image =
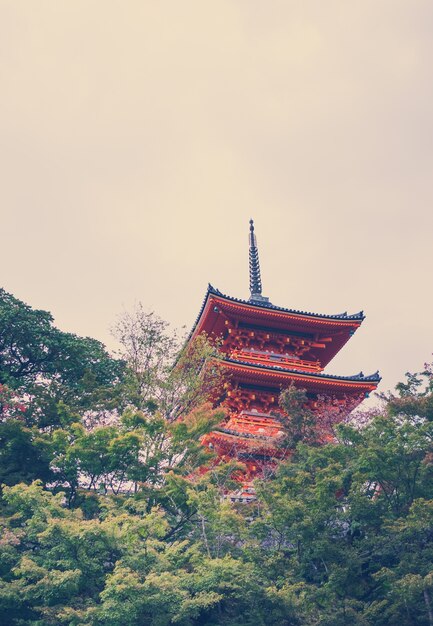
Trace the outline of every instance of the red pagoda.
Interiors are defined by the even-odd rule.
[[[352,376],[337,376],[324,373],[325,367],[355,332],[364,320],[364,313],[327,315],[294,310],[275,306],[262,293],[259,258],[253,221],[251,219],[249,238],[250,297],[248,301],[227,296],[209,285],[202,307],[192,331],[191,339],[204,332],[211,340],[218,338],[222,357],[221,363],[228,375],[223,395],[219,402],[227,411],[227,420],[205,438],[203,443],[213,450],[220,460],[236,459],[246,464],[246,479],[263,474],[264,470],[275,465],[283,453],[279,441],[284,435],[280,418],[279,397],[281,390],[293,384],[305,390],[312,407],[319,396],[326,396],[341,401],[350,398],[352,409],[376,388],[380,380],[379,374],[364,376],[362,372]]]

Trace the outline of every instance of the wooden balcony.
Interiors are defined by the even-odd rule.
[[[314,372],[319,372],[323,369],[321,366],[319,361],[310,361],[294,358],[292,358],[282,354],[261,352],[248,350],[233,350],[229,355],[231,358],[256,364],[268,366],[276,366],[288,369],[295,369]]]

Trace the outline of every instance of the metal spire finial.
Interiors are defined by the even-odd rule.
[[[249,268],[250,290],[250,297],[249,301],[264,302],[269,302],[268,298],[262,296],[262,289],[259,256],[256,236],[254,230],[254,223],[252,219],[250,219],[249,248]]]

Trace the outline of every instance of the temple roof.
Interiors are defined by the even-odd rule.
[[[346,381],[361,382],[369,382],[380,383],[381,377],[378,371],[369,375],[364,375],[362,371],[357,374],[347,376],[343,376],[323,373],[324,372],[316,372],[301,370],[293,368],[290,369],[281,367],[276,365],[263,365],[226,357],[222,361],[229,363],[233,363],[259,369],[272,370],[284,373],[300,375],[310,378],[330,379]]]
[[[346,312],[337,314],[326,314],[314,313],[277,306],[265,301],[256,301],[246,300],[225,295],[220,291],[209,283],[203,302],[198,315],[188,338],[192,337],[196,330],[204,311],[209,298],[213,296],[223,299],[227,302],[246,306],[252,311],[256,310],[271,311],[278,313],[293,315],[299,319],[303,319],[307,322],[310,320],[318,321],[322,320],[327,321],[334,321],[338,324],[346,325],[352,323],[356,327],[360,325],[365,318],[363,311],[350,315]]]
[[[309,372],[296,369],[288,369],[275,365],[263,365],[226,357],[220,363],[226,368],[229,375],[238,382],[256,386],[265,386],[270,388],[279,389],[293,383],[300,387],[305,388],[308,392],[327,395],[329,394],[341,397],[358,393],[364,396],[375,390],[381,378],[378,372],[366,376],[362,372],[349,376],[342,376],[317,372]],[[360,396],[358,401],[362,400]]]
[[[326,314],[314,313],[281,307],[274,305],[269,302],[245,300],[225,295],[209,283],[207,292],[203,304],[202,309],[197,319],[198,320],[204,307],[208,295],[213,294],[224,298],[225,299],[230,301],[257,307],[261,308],[272,309],[278,311],[311,317],[340,320],[357,320],[361,321],[365,319],[363,311],[353,314],[348,314],[347,312],[336,314]]]
[[[362,311],[355,314],[340,313],[334,315],[314,313],[276,306],[266,301],[254,302],[228,296],[209,284],[199,314],[187,340],[203,332],[210,336],[223,336],[227,331],[227,326],[225,322],[228,316],[248,325],[254,325],[263,329],[273,329],[277,332],[287,333],[291,332],[320,341],[319,336],[332,337],[332,341],[327,343],[326,348],[305,358],[320,361],[322,367],[326,366],[335,355],[351,337],[364,320],[364,315]]]
[[[365,318],[363,311],[351,314],[345,312],[332,314],[316,313],[273,305],[262,293],[262,287],[257,242],[254,230],[254,223],[250,219],[249,248],[250,298],[247,300],[226,295],[216,288],[209,284],[200,310],[189,336],[188,340],[201,333],[205,333],[211,338],[221,337],[227,344],[227,350],[232,351],[236,341],[249,345],[250,337],[261,336],[260,342],[267,341],[297,346],[297,356],[320,365],[321,370],[329,363],[359,327]],[[250,335],[245,335],[246,329],[250,329]],[[277,364],[274,369],[278,372],[279,368]],[[321,375],[326,379],[328,375]],[[347,380],[354,379],[348,376]]]

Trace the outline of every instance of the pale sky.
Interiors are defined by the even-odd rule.
[[[325,313],[366,311],[365,324],[326,369],[331,373],[344,374],[382,372],[382,391],[394,386],[407,370],[417,371],[433,356],[432,232],[433,228],[433,3],[429,0],[268,0],[169,1],[59,0],[0,0],[0,285],[33,306],[51,311],[59,328],[99,339],[113,347],[109,329],[118,314],[139,300],[176,326],[192,326],[209,282],[228,295],[248,298],[248,219],[254,217],[260,253],[264,294],[279,306]]]

